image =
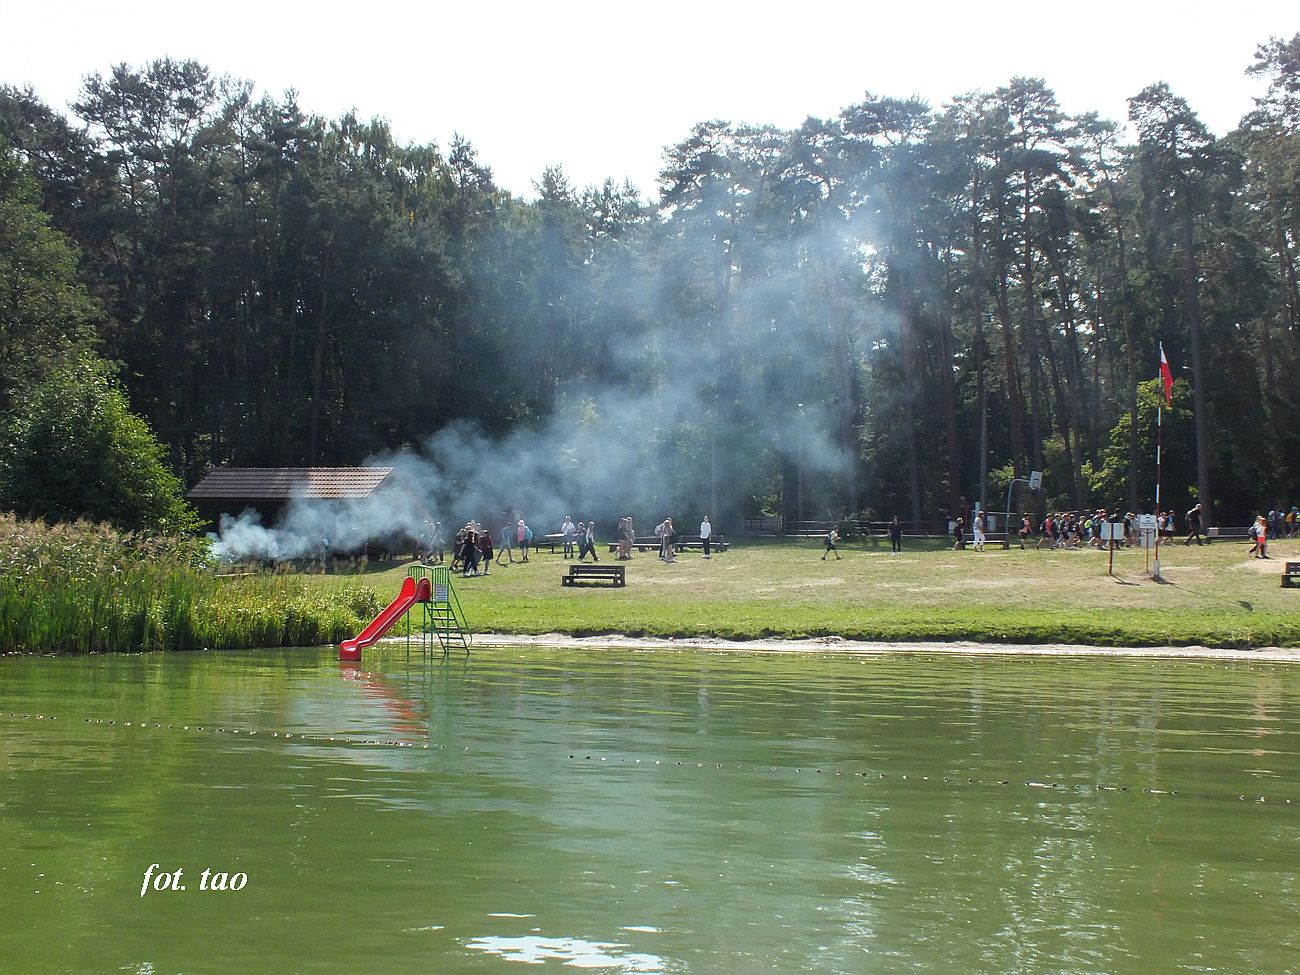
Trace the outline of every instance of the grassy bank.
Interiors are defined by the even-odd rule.
[[[667,566],[648,551],[627,564],[627,589],[560,587],[565,562],[557,555],[535,554],[528,565],[494,566],[489,577],[457,580],[457,592],[475,630],[522,634],[556,632],[584,635],[708,636],[743,639],[831,636],[888,641],[965,640],[1023,643],[1082,643],[1125,646],[1202,645],[1239,648],[1300,645],[1300,590],[1280,589],[1281,562],[1300,559],[1300,541],[1272,543],[1272,561],[1248,560],[1244,543],[1222,542],[1200,548],[1162,547],[1163,583],[1151,580],[1142,551],[1116,552],[1114,576],[1107,575],[1107,553],[1091,550],[954,552],[939,543],[917,543],[896,557],[885,546],[844,545],[842,561],[822,561],[818,542],[755,540],[707,561],[692,553]],[[366,578],[385,602],[396,592],[405,571],[399,568]],[[348,585],[347,577],[311,576],[308,585],[326,592]]]
[[[562,588],[558,580],[568,564],[556,554],[534,554],[529,565],[493,566],[490,576],[456,581],[458,595],[475,631],[523,634],[697,636],[744,639],[831,637],[884,641],[967,640],[1006,643],[1079,643],[1122,646],[1203,645],[1219,647],[1300,646],[1300,591],[1279,586],[1282,560],[1300,560],[1300,541],[1273,543],[1273,561],[1249,561],[1243,543],[1162,549],[1163,583],[1151,580],[1143,552],[1116,552],[1114,576],[1107,574],[1107,553],[1095,551],[954,551],[938,543],[915,544],[896,557],[884,545],[846,544],[841,561],[822,562],[819,542],[750,540],[708,561],[693,553],[668,566],[646,551],[627,564],[627,588]],[[51,528],[0,518],[0,652],[82,652],[116,650],[223,648],[331,644],[357,632],[397,591],[406,570],[400,566],[365,574],[250,575],[223,579],[197,564],[194,550],[180,543],[121,535],[101,526],[76,525]]]
[[[185,542],[123,534],[101,525],[78,524],[49,527],[0,517],[0,652],[80,652],[318,645],[342,640],[378,610],[375,591],[350,579],[348,585],[312,586],[306,576],[252,576],[221,580],[201,565],[198,549]]]

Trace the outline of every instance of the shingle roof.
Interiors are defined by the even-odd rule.
[[[210,472],[187,493],[190,500],[286,500],[292,498],[323,499],[359,499],[371,495],[393,472],[392,467],[304,468],[230,468],[222,467]]]

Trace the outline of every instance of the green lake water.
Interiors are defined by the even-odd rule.
[[[1204,661],[497,650],[421,665],[390,646],[349,670],[324,651],[0,659],[0,971],[7,973],[457,973],[585,970],[642,973],[1291,973],[1300,968],[1300,668]],[[243,890],[199,890],[203,870],[247,877]],[[140,890],[151,864],[155,874],[182,871],[183,890]]]

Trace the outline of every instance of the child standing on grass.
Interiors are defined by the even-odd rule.
[[[834,553],[836,560],[840,560],[841,557],[837,550],[836,545],[840,537],[837,529],[833,526],[825,537],[824,544],[825,550],[821,560],[825,561],[830,554]]]

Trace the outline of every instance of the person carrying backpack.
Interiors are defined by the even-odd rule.
[[[523,519],[519,519],[517,524],[516,533],[516,541],[521,550],[521,562],[525,563],[529,562],[529,550],[533,535],[532,529],[528,527]]]
[[[824,542],[825,550],[821,560],[825,561],[830,554],[834,553],[836,560],[842,559],[836,547],[836,543],[840,537],[836,528],[832,527],[825,537]]]

